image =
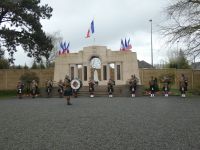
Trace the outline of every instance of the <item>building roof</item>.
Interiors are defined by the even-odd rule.
[[[141,68],[153,68],[153,66],[145,61],[143,59],[142,61],[138,60],[138,67]]]

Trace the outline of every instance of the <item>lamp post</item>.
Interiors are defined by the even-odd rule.
[[[151,27],[151,64],[153,68],[153,49],[152,36],[152,19],[148,20],[150,21]]]

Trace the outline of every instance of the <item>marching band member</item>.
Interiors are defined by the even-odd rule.
[[[169,87],[170,79],[165,76],[164,75],[163,84],[163,92],[165,97],[168,97],[169,95]]]
[[[111,79],[109,79],[107,86],[108,84],[108,93],[109,97],[113,97],[112,93],[114,92],[114,87],[113,89],[114,83],[115,82]]]
[[[17,92],[18,98],[20,98],[21,100],[22,96],[24,87],[24,84],[20,81],[18,81],[17,86]]]
[[[32,80],[31,86],[31,90],[32,98],[35,98],[36,94],[37,94],[38,86],[37,82],[34,80]]]
[[[59,80],[58,85],[58,89],[59,97],[62,98],[63,94],[64,82],[63,84],[62,80]]]
[[[91,79],[93,78],[90,77],[88,82],[89,86],[90,97],[94,97],[94,89],[95,81]]]
[[[150,82],[149,80],[150,92],[151,93],[150,97],[154,97],[155,95],[155,79],[154,81],[153,77],[152,75]]]
[[[51,80],[47,80],[46,83],[46,91],[48,95],[49,97],[52,90],[53,86],[53,81]]]
[[[129,89],[131,93],[131,96],[134,97],[135,97],[136,89],[137,87],[138,79],[135,75],[131,75],[131,79],[129,81],[129,87],[130,85]]]
[[[180,79],[179,84],[181,95],[181,97],[186,97],[186,93],[188,84],[188,80],[187,79],[184,75],[185,74],[181,74],[181,78]]]
[[[72,105],[70,101],[70,97],[72,94],[71,84],[71,80],[70,80],[68,75],[66,75],[64,81],[64,95],[67,101],[67,105]]]

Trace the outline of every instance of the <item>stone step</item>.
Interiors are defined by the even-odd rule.
[[[116,97],[130,97],[129,86],[127,85],[117,85],[119,86],[114,86],[114,90],[113,95]],[[94,94],[96,97],[107,96],[108,96],[107,87],[108,86],[95,86],[95,89]],[[79,97],[89,97],[90,93],[89,95],[89,88],[88,86],[84,86],[80,88],[78,94]],[[59,87],[53,87],[53,89],[49,97],[59,97],[58,88]],[[140,96],[144,94],[143,93],[144,89],[142,85],[138,85],[140,86],[137,86],[136,96]],[[48,97],[47,93],[45,88],[41,88],[40,91],[40,96],[43,97]]]

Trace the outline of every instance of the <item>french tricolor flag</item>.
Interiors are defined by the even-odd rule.
[[[90,25],[90,28],[88,30],[85,38],[89,38],[90,37],[90,33],[94,34],[95,30],[94,29],[94,21],[93,19]]]

